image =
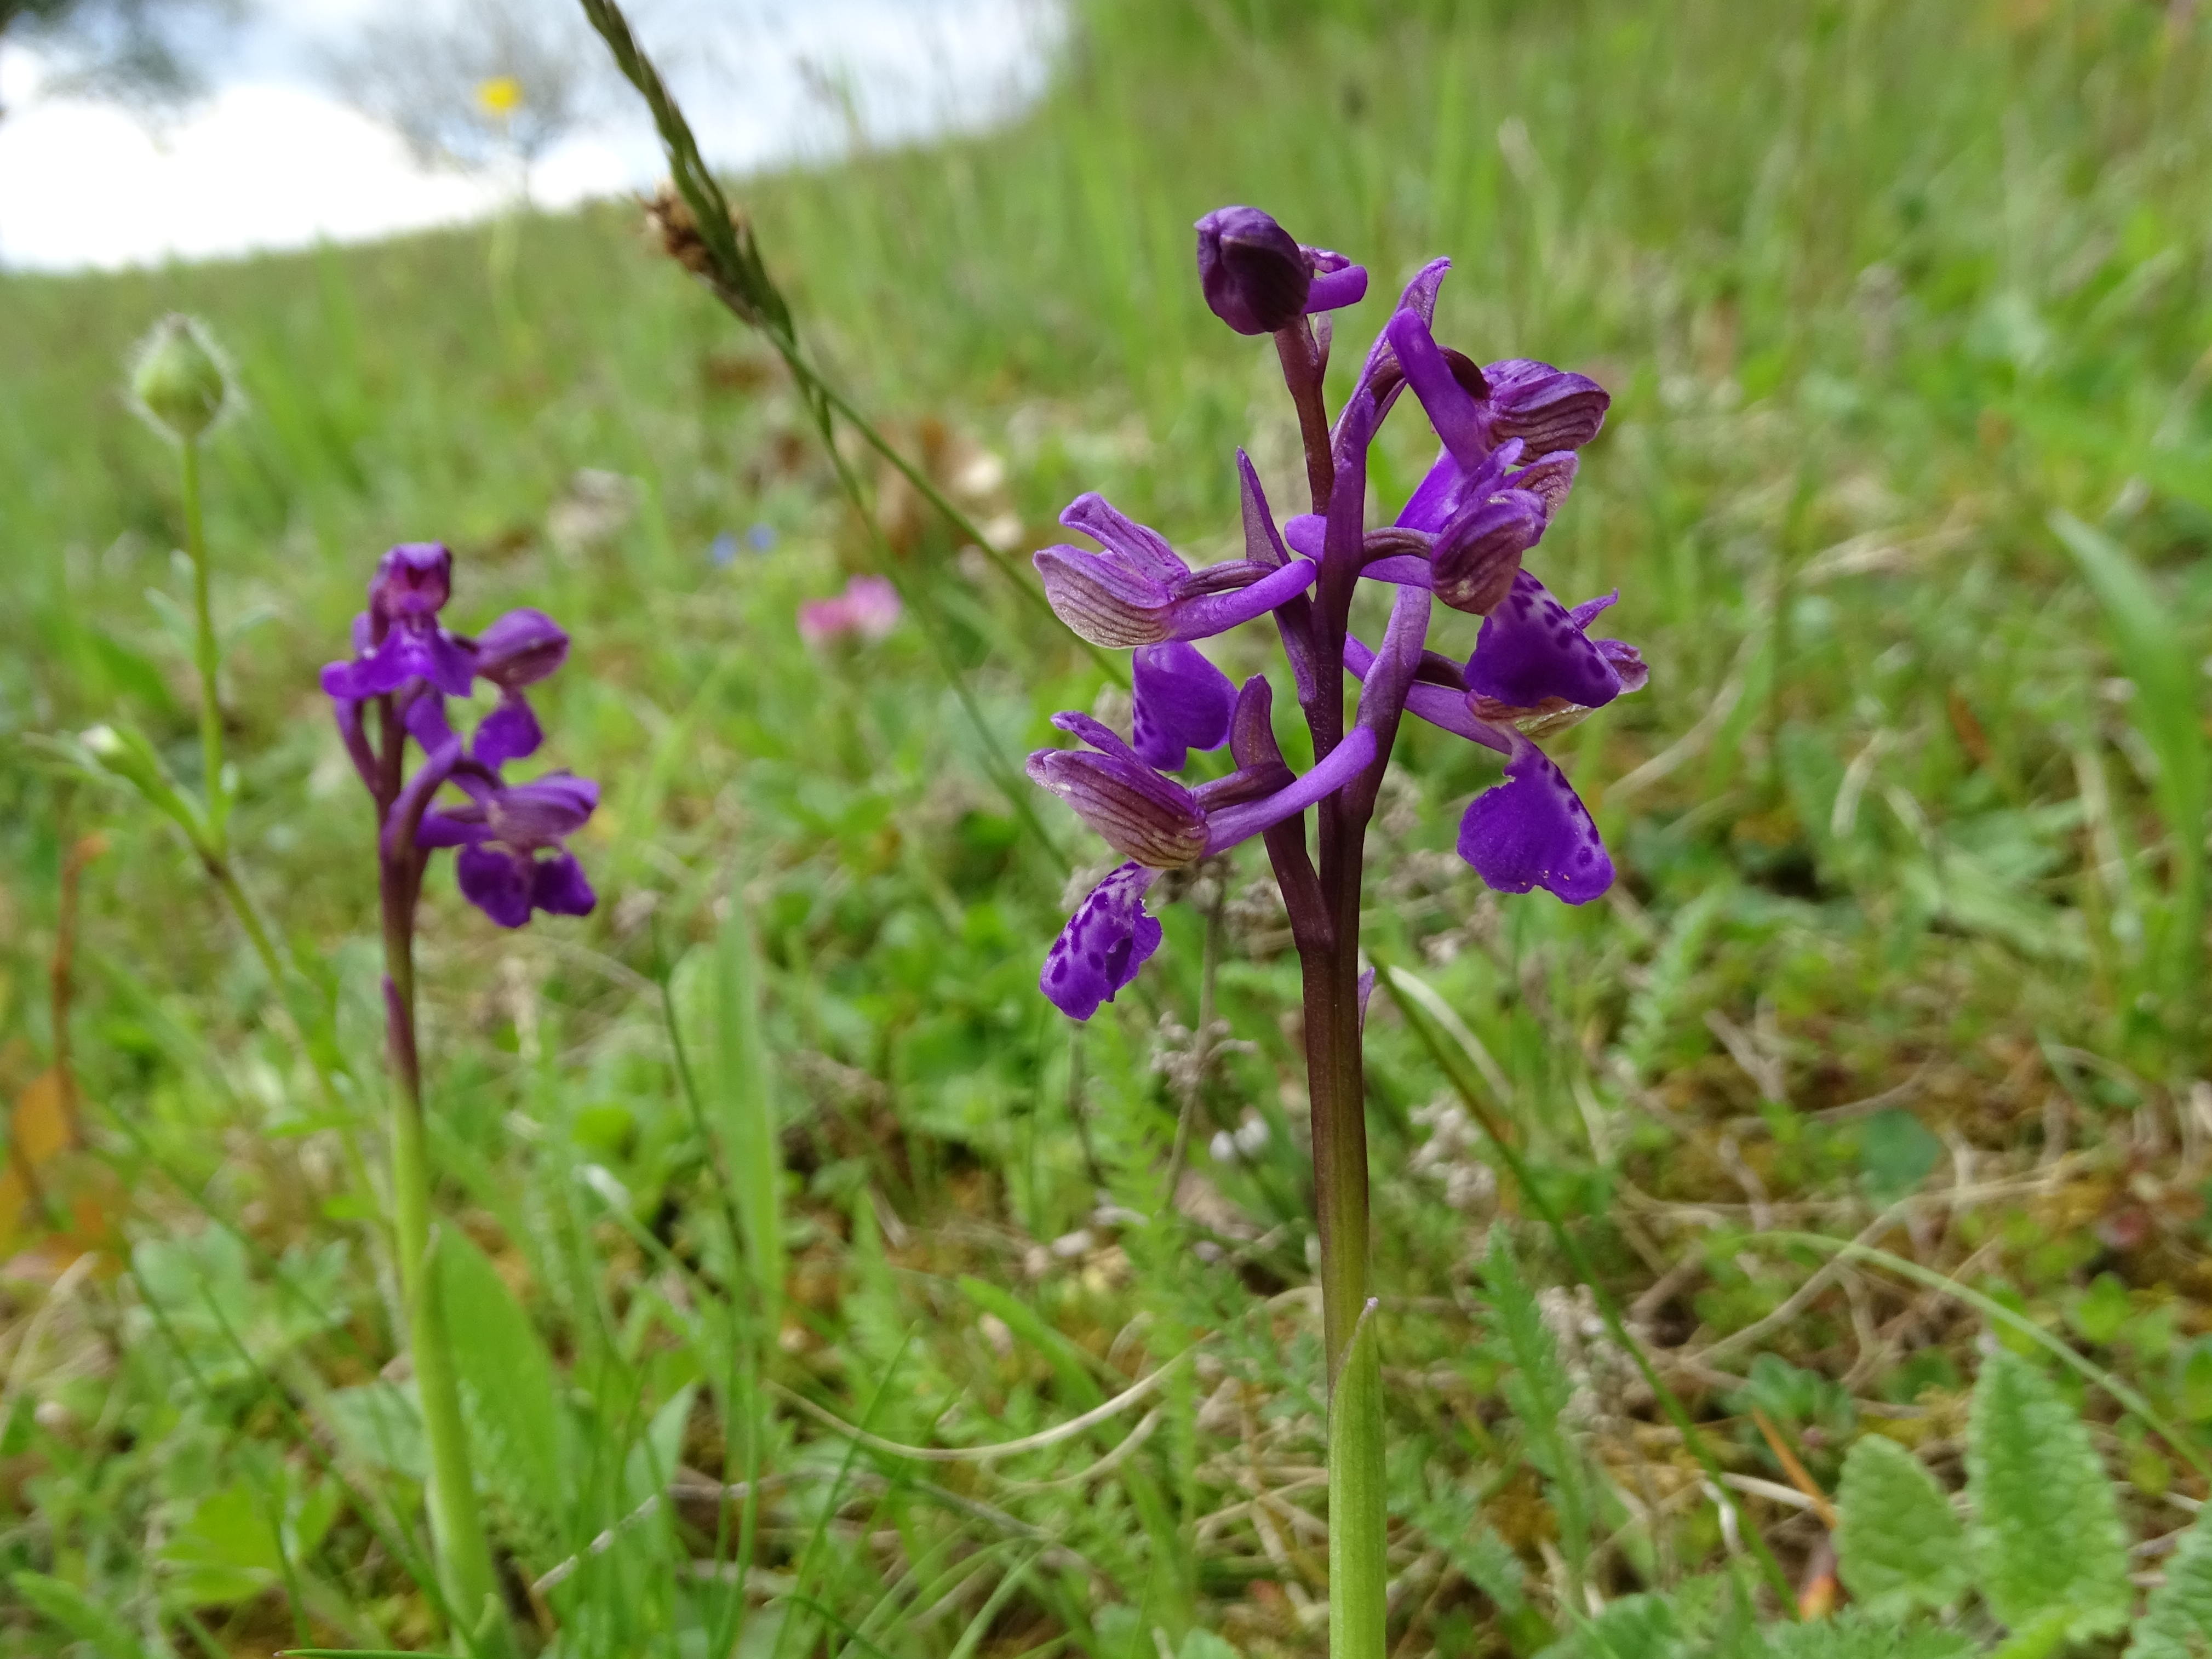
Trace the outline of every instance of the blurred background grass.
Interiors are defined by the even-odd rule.
[[[590,921],[497,937],[434,878],[424,981],[437,1141],[456,1212],[487,1268],[465,1287],[483,1336],[469,1380],[516,1602],[564,1653],[1319,1651],[1318,1457],[1296,980],[1256,859],[1202,873],[1146,979],[1078,1036],[1036,995],[1071,862],[1096,851],[1055,808],[1042,844],[1011,809],[911,620],[888,641],[809,651],[793,612],[867,566],[781,372],[613,205],[523,222],[510,276],[478,231],[107,277],[0,275],[0,1085],[70,1227],[26,1215],[0,1291],[0,1569],[74,1589],[113,1629],[77,1628],[30,1592],[0,1604],[0,1652],[261,1652],[281,1640],[404,1647],[435,1621],[407,1565],[418,1473],[372,1188],[379,1118],[367,826],[313,670],[337,653],[375,555],[419,537],[456,549],[460,626],[518,602],[552,611],[577,639],[544,704],[560,760],[603,779]],[[1830,1483],[1850,1436],[1954,1443],[1978,1322],[1965,1310],[1848,1272],[1783,1308],[1813,1270],[1751,1235],[1779,1224],[1880,1239],[2063,1331],[2173,1415],[2212,1423],[2212,1279],[2203,1232],[2202,825],[2168,784],[2203,758],[2202,674],[2153,674],[2212,652],[2212,34],[2186,4],[1091,0],[1048,96],[1010,130],[749,181],[739,193],[820,356],[1008,547],[1054,539],[1054,515],[1081,489],[1103,489],[1200,558],[1235,540],[1232,447],[1273,482],[1297,465],[1272,357],[1206,314],[1191,276],[1191,221],[1231,199],[1364,261],[1376,297],[1340,320],[1340,375],[1420,259],[1449,253],[1438,325],[1477,358],[1539,356],[1596,374],[1616,394],[1545,579],[1572,599],[1619,586],[1618,628],[1654,665],[1651,689],[1592,720],[1562,750],[1623,871],[1588,911],[1499,901],[1449,854],[1487,761],[1425,729],[1407,733],[1370,873],[1370,945],[1423,968],[1493,1057],[1499,1097],[1657,1347],[1748,1480],[1787,1480],[1747,1413],[1760,1402]],[[1560,1495],[1575,1484],[1505,1413],[1480,1265],[1493,1227],[1519,1237],[1540,1282],[1559,1278],[1417,1047],[1379,1010],[1370,1036],[1404,1653],[1531,1651],[1563,1581]],[[127,713],[192,774],[196,755],[170,459],[124,410],[118,365],[159,313],[206,316],[237,360],[246,415],[214,441],[208,471],[242,865],[303,959],[327,977],[353,1087],[333,1113],[270,1018],[270,991],[164,829],[39,760],[33,736]],[[767,1357],[754,1367],[717,1173],[714,1123],[688,1112],[655,980],[709,1045],[733,881],[751,913],[763,975],[788,1275]],[[1583,1351],[1572,1297],[1547,1291],[1608,1545],[1586,1565],[1605,1594],[1680,1576],[1723,1545],[1678,1447],[1601,1344]],[[886,480],[892,543],[942,605],[954,653],[1005,757],[1097,699],[1097,672]],[[1071,1418],[1212,1332],[1146,1408],[1016,1460],[927,1466],[862,1453],[796,1405],[801,1395],[902,1443],[981,1444]],[[89,834],[76,939],[74,1053],[84,1145],[49,1157],[41,1094],[63,866]],[[1194,1090],[1200,1152],[1170,1202],[1168,1153],[1196,1024],[1205,911],[1229,939],[1215,988],[1246,1045]],[[2144,1535],[2179,1467],[2130,1419],[2102,1425]],[[1817,1542],[1809,1516],[1771,1497],[1745,1500],[1787,1560]],[[1403,493],[1428,456],[1416,421],[1386,437],[1382,493]],[[758,1473],[751,1511],[706,1489]],[[2115,629],[2114,581],[2154,602]],[[1255,637],[1219,653],[1232,672],[1264,665]]]

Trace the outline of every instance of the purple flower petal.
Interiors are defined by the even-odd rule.
[[[1507,489],[1461,510],[1438,534],[1431,562],[1437,598],[1452,608],[1475,614],[1490,614],[1518,587],[1522,557],[1541,536],[1547,520],[1540,498],[1520,489]]]
[[[1621,690],[1620,676],[1568,613],[1534,576],[1523,570],[1515,575],[1510,593],[1484,621],[1467,675],[1468,689],[1474,696],[1511,707],[1534,707],[1554,696],[1588,708],[1610,702]]]
[[[1036,551],[1031,556],[1054,612],[1072,631],[1091,643],[1115,649],[1158,642],[1169,637],[1174,590],[1153,578],[1132,571],[1124,564],[1070,546],[1055,545]]]
[[[460,848],[476,847],[490,837],[490,830],[483,820],[482,808],[471,805],[451,811],[427,811],[416,831],[414,842],[418,848]]]
[[[471,749],[472,759],[495,770],[508,763],[534,754],[543,742],[543,731],[529,702],[519,693],[509,693],[485,716],[476,729]]]
[[[563,851],[550,858],[537,860],[532,869],[531,899],[536,908],[548,914],[580,916],[590,914],[596,905],[596,895],[580,864],[572,854]]]
[[[1033,781],[1059,795],[1118,852],[1148,866],[1171,867],[1192,862],[1206,849],[1206,816],[1189,791],[1173,781],[1160,776],[1112,732],[1088,716],[1071,712],[1055,715],[1054,724],[1077,735],[1102,752],[1047,750],[1030,754],[1025,769]]]
[[[1060,514],[1060,524],[1097,539],[1111,557],[1134,574],[1171,586],[1188,576],[1188,566],[1158,533],[1126,516],[1095,491],[1081,495]]]
[[[1158,948],[1164,933],[1160,923],[1145,911],[1144,899],[1158,872],[1134,862],[1114,869],[1080,903],[1048,953],[1039,983],[1044,994],[1069,1018],[1085,1021],[1135,977],[1139,968]]]
[[[1595,597],[1569,609],[1568,615],[1576,626],[1586,632],[1590,623],[1619,601],[1620,594],[1617,587],[1606,594]]]
[[[380,643],[351,664],[331,664],[322,671],[321,684],[328,696],[359,701],[393,692],[413,678],[422,678],[446,695],[467,696],[474,677],[473,653],[432,621],[410,617],[392,627]]]
[[[1458,853],[1492,890],[1521,894],[1540,885],[1571,904],[1583,904],[1601,896],[1611,884],[1615,872],[1594,822],[1559,769],[1528,739],[1516,733],[1505,769],[1506,781],[1475,797],[1463,815],[1457,842]]]
[[[599,792],[595,781],[560,771],[525,784],[501,788],[486,802],[487,819],[493,839],[520,850],[558,845],[561,839],[580,829],[597,806]]]
[[[1642,690],[1649,684],[1650,670],[1636,647],[1624,641],[1602,638],[1592,641],[1619,677],[1622,693],[1630,694]]]
[[[520,860],[508,852],[483,846],[465,846],[456,857],[457,878],[463,895],[497,925],[515,929],[527,924],[532,913],[532,876],[527,857]]]
[[[1316,275],[1310,284],[1304,309],[1309,315],[1349,307],[1364,300],[1370,283],[1366,268],[1349,264],[1340,270]]]
[[[423,677],[433,665],[419,636],[410,630],[393,630],[381,645],[355,662],[327,665],[321,676],[322,689],[331,696],[362,701],[394,692],[410,680]]]
[[[1452,515],[1453,499],[1465,474],[1448,449],[1443,451],[1414,491],[1395,521],[1401,527],[1432,532],[1441,530]]]
[[[1139,647],[1133,659],[1134,749],[1140,758],[1160,770],[1177,771],[1185,764],[1188,748],[1211,751],[1226,741],[1237,690],[1230,678],[1190,644],[1176,641]]]
[[[569,651],[569,635],[545,613],[526,606],[506,612],[477,636],[476,672],[505,690],[514,690],[543,679],[561,666]]]
[[[1482,372],[1491,388],[1492,430],[1494,438],[1520,437],[1537,453],[1577,449],[1593,440],[1601,427],[1610,403],[1609,394],[1590,378],[1530,360],[1506,360],[1484,366]]]
[[[1512,488],[1534,493],[1543,503],[1547,518],[1555,516],[1565,501],[1578,471],[1578,458],[1571,451],[1557,451],[1541,455],[1505,480]]]

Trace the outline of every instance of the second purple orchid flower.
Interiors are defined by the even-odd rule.
[[[549,616],[527,607],[507,612],[472,639],[450,633],[439,620],[451,592],[452,555],[441,544],[395,545],[382,557],[370,586],[370,606],[353,623],[354,658],[325,666],[321,680],[355,766],[377,806],[386,884],[401,889],[410,922],[424,865],[437,848],[457,848],[457,878],[463,895],[502,927],[523,927],[535,912],[581,916],[594,908],[596,895],[565,840],[588,819],[599,801],[595,782],[560,771],[523,783],[508,783],[503,769],[537,753],[544,734],[525,690],[554,672],[567,659],[569,637]],[[465,743],[453,729],[446,699],[468,696],[479,679],[499,693]],[[439,793],[450,784],[463,798],[450,806],[437,805]],[[422,757],[411,775],[404,768],[410,738]],[[371,707],[380,712],[374,742],[363,718]]]
[[[1610,398],[1589,377],[1517,358],[1481,365],[1437,343],[1431,328],[1446,259],[1425,266],[1406,289],[1322,443],[1307,420],[1316,510],[1277,523],[1249,458],[1238,452],[1245,556],[1194,570],[1163,537],[1089,493],[1061,515],[1100,547],[1052,546],[1033,556],[1054,612],[1079,635],[1104,647],[1133,647],[1133,743],[1079,714],[1054,719],[1089,749],[1037,751],[1028,769],[1127,858],[1078,908],[1046,959],[1042,989],[1068,1016],[1085,1020],[1129,982],[1161,940],[1144,898],[1159,872],[1263,833],[1384,766],[1399,715],[1407,712],[1500,754],[1505,779],[1472,799],[1459,824],[1458,853],[1493,890],[1520,894],[1540,887],[1576,905],[1606,892],[1614,869],[1589,811],[1537,741],[1647,682],[1647,670],[1633,647],[1588,632],[1616,594],[1565,607],[1523,566],[1568,496],[1581,449],[1601,430]],[[1303,319],[1358,301],[1367,274],[1337,253],[1302,246],[1263,212],[1237,206],[1198,222],[1200,284],[1211,309],[1238,332],[1317,340],[1317,362],[1285,367],[1296,398],[1304,367],[1313,387],[1299,412],[1316,410],[1329,334]],[[1237,688],[1191,643],[1265,616],[1275,621],[1310,720],[1320,674],[1346,671],[1364,684],[1355,723],[1316,726],[1316,765],[1295,776],[1275,749],[1263,677]],[[1366,528],[1365,453],[1400,392],[1410,387],[1441,441],[1438,457],[1390,526]],[[1396,586],[1401,594],[1379,650],[1325,620],[1343,616],[1361,579]],[[1481,618],[1470,655],[1426,648],[1431,601]],[[1192,789],[1169,775],[1226,742],[1236,769]]]

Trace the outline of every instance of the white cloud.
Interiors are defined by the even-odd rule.
[[[38,95],[39,61],[18,46],[0,52],[0,264],[48,269],[106,267],[360,239],[486,216],[505,199],[503,181],[422,167],[393,136],[312,82],[316,45],[368,14],[366,0],[297,0],[281,20],[256,23],[216,69],[216,94],[182,118],[154,131],[112,105]],[[799,153],[834,150],[849,139],[843,119],[820,98],[821,70],[843,76],[867,137],[880,142],[1001,118],[1037,92],[1060,24],[1051,0],[768,0],[745,11],[681,2],[641,8],[646,34],[691,111],[711,161],[738,168]],[[605,121],[549,151],[533,173],[533,197],[548,206],[649,185],[662,169],[651,132],[624,97],[614,98]]]

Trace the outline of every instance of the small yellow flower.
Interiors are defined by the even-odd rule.
[[[524,102],[522,85],[511,76],[497,76],[481,82],[477,89],[477,101],[485,111],[496,117],[504,118],[513,113]]]

